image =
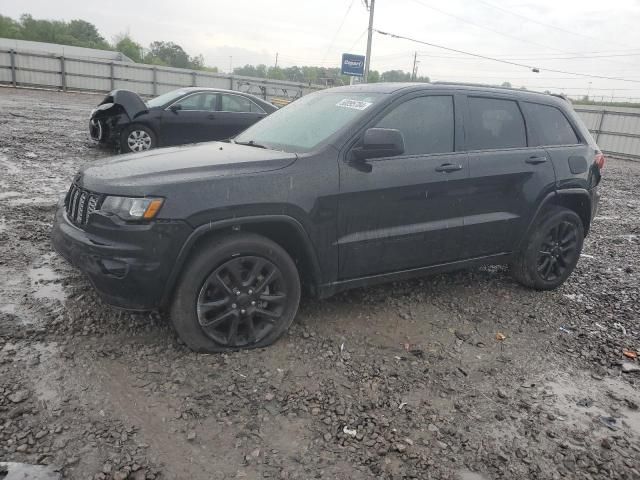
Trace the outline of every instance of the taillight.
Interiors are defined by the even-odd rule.
[[[595,155],[594,163],[599,170],[602,170],[605,164],[605,157],[603,153],[599,152]]]

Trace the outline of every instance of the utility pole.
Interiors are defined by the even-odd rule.
[[[417,66],[417,52],[414,52],[413,66],[412,71],[412,75],[411,80],[414,81],[415,81],[417,74],[417,70],[416,72]]]
[[[375,0],[370,0],[369,11],[369,17],[368,34],[366,56],[365,61],[364,82],[366,83],[368,79],[370,66],[370,61],[372,41],[374,11]]]
[[[277,51],[275,58],[275,67],[277,70],[278,66],[278,53]]]

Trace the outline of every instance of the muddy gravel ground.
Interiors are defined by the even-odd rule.
[[[349,292],[324,301],[306,299],[288,335],[268,349],[222,355],[193,354],[180,342],[166,321],[156,314],[128,314],[100,302],[85,278],[54,253],[48,240],[55,205],[80,165],[107,157],[111,153],[94,147],[87,137],[87,115],[101,96],[0,87],[0,461],[49,465],[69,479],[225,479],[230,478],[327,479],[416,478],[477,480],[488,479],[639,479],[640,471],[640,364],[633,358],[640,345],[640,163],[609,159],[602,185],[602,206],[574,275],[555,292],[533,292],[513,283],[505,267],[491,267]]]

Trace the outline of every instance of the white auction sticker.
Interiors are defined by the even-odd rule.
[[[362,101],[350,99],[343,99],[337,103],[336,106],[353,109],[360,110],[364,110],[372,104],[371,102]]]

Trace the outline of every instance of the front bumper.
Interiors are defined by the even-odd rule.
[[[161,307],[165,298],[165,288],[179,251],[193,229],[184,222],[156,220],[148,224],[128,224],[116,218],[97,213],[91,215],[91,220],[80,228],[70,221],[61,202],[56,212],[51,238],[55,250],[73,265],[85,273],[102,299],[110,305],[130,310],[152,310]]]

